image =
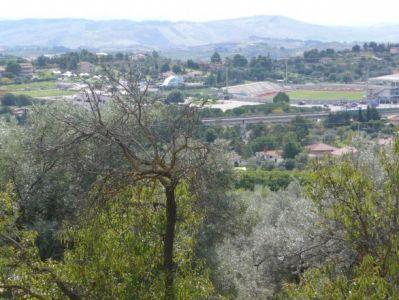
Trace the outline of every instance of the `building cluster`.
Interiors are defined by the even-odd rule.
[[[348,154],[353,154],[357,153],[357,149],[353,147],[347,146],[342,148],[338,148],[322,143],[316,143],[318,144],[313,144],[305,147],[307,151],[310,158],[321,158],[325,156],[329,156],[338,157]]]
[[[18,76],[23,77],[29,78],[33,77],[34,72],[34,68],[32,64],[33,63],[27,62],[25,63],[19,63],[20,70]],[[0,66],[0,77],[3,77],[7,70],[5,66]]]
[[[342,148],[338,148],[322,143],[315,143],[317,144],[312,144],[305,147],[307,153],[309,158],[321,158],[326,156],[339,157],[348,154],[354,154],[358,151],[353,147],[347,146]],[[283,151],[281,150],[267,150],[261,151],[256,153],[255,155],[257,159],[273,162],[278,164],[283,161],[283,155],[282,157]]]
[[[399,73],[394,74],[372,78],[369,81],[369,87],[367,91],[367,99],[377,105],[381,103],[395,103],[395,104],[399,103]]]
[[[20,73],[18,74],[22,77],[28,77],[28,78],[32,77],[34,72],[34,68],[32,64],[33,63],[21,63],[19,64],[20,68]]]

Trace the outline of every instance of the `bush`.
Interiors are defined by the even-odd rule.
[[[11,109],[7,106],[4,106],[0,107],[0,114],[11,114]]]
[[[15,100],[15,104],[18,106],[27,106],[32,104],[32,98],[28,96],[24,95],[21,95],[17,96]]]
[[[185,101],[185,99],[183,93],[180,91],[173,91],[167,96],[166,101],[168,104],[179,103],[181,103]]]
[[[283,92],[279,92],[273,99],[273,103],[289,103],[290,99],[288,95],[287,94]]]
[[[292,172],[276,170],[270,171],[266,171],[257,169],[259,170],[254,171],[240,172],[236,181],[235,186],[237,189],[254,190],[257,185],[261,186],[266,187],[273,191],[277,191],[281,189],[285,189],[294,179]]]
[[[283,146],[283,158],[288,159],[292,159],[296,157],[301,151],[301,147],[299,143],[294,140],[288,140]]]
[[[11,94],[6,94],[2,97],[1,102],[1,104],[4,106],[15,106],[16,102],[16,98],[17,98],[15,95]]]
[[[19,95],[17,96],[13,94],[6,94],[2,97],[1,102],[1,104],[4,106],[27,106],[32,104],[32,98],[28,96],[24,95]]]

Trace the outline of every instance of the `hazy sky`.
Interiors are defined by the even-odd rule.
[[[228,0],[1,0],[0,19],[40,18],[66,18],[113,19],[124,19],[143,20],[150,19],[203,21],[259,15],[282,15],[313,23],[332,25],[357,25],[391,23],[399,23],[398,13],[399,9],[399,0],[382,0],[376,1],[364,0]]]

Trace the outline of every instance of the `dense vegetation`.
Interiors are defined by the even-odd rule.
[[[209,84],[214,85],[224,85],[226,82],[226,74],[229,83],[234,84],[241,83],[247,80],[255,81],[272,80],[283,80],[292,83],[321,82],[348,83],[359,81],[365,81],[369,78],[392,73],[395,69],[399,61],[399,55],[390,53],[390,49],[393,45],[378,44],[371,42],[365,44],[361,47],[357,45],[350,50],[336,51],[334,49],[318,50],[317,49],[305,51],[303,55],[285,60],[275,60],[268,56],[262,56],[254,57],[249,59],[239,54],[225,60],[224,67],[212,72],[208,80]]]
[[[181,92],[172,91],[168,101],[161,101],[146,91],[139,91],[141,78],[134,69],[116,65],[119,69],[105,69],[102,79],[86,95],[86,105],[59,102],[31,107],[25,122],[1,122],[0,141],[0,297],[7,299],[184,299],[329,299],[354,298],[396,299],[399,295],[398,268],[399,201],[398,197],[399,148],[397,144],[381,148],[372,141],[381,134],[392,134],[396,128],[385,124],[375,109],[332,115],[323,122],[312,122],[299,117],[286,124],[256,124],[242,127],[202,126],[197,107],[181,104]],[[306,146],[315,142],[324,142],[335,146],[356,145],[358,152],[336,158],[328,157],[312,160],[307,154]],[[289,109],[287,96],[281,93],[272,104],[228,113],[241,114]],[[255,154],[264,150],[281,150],[281,162],[261,161]],[[103,104],[95,90],[111,86],[113,100]],[[18,106],[23,99],[7,96],[2,106]],[[241,68],[246,63],[242,57],[235,57],[232,62]],[[215,54],[212,59],[217,63],[220,58]],[[241,160],[247,160],[243,168]]]

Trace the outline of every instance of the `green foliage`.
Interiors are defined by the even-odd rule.
[[[304,140],[309,133],[309,130],[313,127],[311,122],[308,120],[302,117],[295,117],[290,123],[290,129],[295,133],[299,140]]]
[[[170,67],[168,63],[164,63],[161,67],[160,72],[165,73],[165,72],[169,72],[170,71]]]
[[[353,299],[397,299],[399,296],[399,288],[394,278],[399,270],[399,266],[398,261],[394,261],[390,266],[392,277],[384,274],[378,261],[373,256],[365,256],[359,266],[355,268],[353,275],[349,278],[335,267],[333,263],[327,264],[318,269],[311,269],[305,272],[299,285],[291,284],[287,284],[282,293],[276,298],[281,299]]]
[[[271,57],[259,56],[251,59],[249,67],[249,73],[248,75],[251,80],[256,80],[260,81],[272,76],[272,71],[273,63]]]
[[[223,62],[222,61],[220,54],[218,52],[214,52],[214,53],[211,57],[211,63],[219,64]]]
[[[234,67],[242,68],[247,66],[248,64],[248,60],[245,58],[246,57],[239,54],[236,54],[233,58],[232,63]]]
[[[290,99],[288,95],[287,94],[283,92],[279,92],[275,97],[274,95],[273,102],[274,103],[289,103]]]
[[[318,231],[317,225],[317,217],[312,211],[311,203],[303,195],[302,190],[297,183],[292,183],[287,189],[276,192],[272,192],[265,188],[257,187],[254,192],[241,190],[236,192],[237,202],[243,206],[239,219],[243,228],[237,228],[235,234],[224,239],[217,249],[217,254],[220,261],[219,272],[222,279],[224,290],[231,295],[228,299],[273,299],[274,292],[278,291],[284,280],[296,280],[300,270],[307,266],[315,266],[325,258],[326,247],[321,251],[317,251],[318,239],[323,233]]]
[[[273,150],[276,148],[277,140],[276,142],[276,137],[268,135],[266,136],[262,136],[254,139],[250,142],[248,146],[251,152],[251,154],[256,154],[254,153],[262,151],[267,150]]]
[[[180,65],[175,65],[172,67],[172,71],[176,74],[181,74],[183,70],[182,69]]]
[[[355,45],[352,47],[352,51],[355,52],[360,52],[361,51],[361,47],[359,45]]]
[[[351,272],[340,269],[337,261],[325,264],[322,268],[309,270],[302,277],[299,285],[287,285],[281,298],[300,299],[396,299],[399,295],[399,281],[397,276],[399,269],[399,231],[398,227],[399,205],[398,191],[399,187],[398,175],[399,171],[399,145],[396,141],[395,149],[391,151],[384,151],[373,157],[374,153],[366,152],[354,162],[349,158],[334,164],[327,161],[318,165],[312,177],[312,185],[309,192],[318,214],[322,218],[321,222],[334,239],[344,240],[355,251],[355,258],[351,263],[357,267]]]
[[[277,191],[281,189],[285,189],[295,178],[302,180],[304,174],[278,170],[266,171],[258,169],[254,171],[238,171],[235,186],[237,189],[254,190],[257,185],[261,186],[266,187],[273,191]]]
[[[343,112],[338,112],[333,114],[329,114],[327,118],[324,122],[324,126],[327,128],[337,127],[344,126],[349,126],[351,122],[351,119],[354,113],[355,112],[350,112],[347,111]]]
[[[6,66],[6,72],[12,74],[14,76],[16,76],[20,74],[21,68],[19,64],[15,61],[9,61]]]
[[[27,106],[32,104],[32,98],[28,96],[24,95],[19,95],[17,96],[13,94],[5,94],[1,99],[1,104],[5,106]]]
[[[14,106],[15,104],[15,99],[16,97],[12,94],[4,94],[6,95],[2,96],[1,101],[1,105],[6,106]]]
[[[374,107],[367,106],[366,115],[366,119],[367,121],[376,120],[380,120],[381,117],[380,116],[377,109]]]
[[[217,136],[217,133],[215,129],[213,128],[206,128],[205,135],[205,139],[207,143],[212,143],[216,140]]]
[[[10,187],[6,193],[1,194],[0,201],[1,212],[0,217],[0,286],[7,293],[31,296],[40,295],[43,299],[66,298],[66,291],[62,287],[84,299],[156,299],[163,298],[164,294],[162,239],[165,223],[165,215],[162,207],[166,201],[160,187],[147,182],[145,186],[138,186],[117,191],[99,186],[93,193],[93,197],[98,197],[100,193],[104,203],[100,206],[95,206],[82,214],[82,218],[78,225],[66,225],[66,229],[62,235],[69,248],[65,253],[63,260],[57,263],[50,260],[41,262],[34,240],[37,233],[18,228],[15,223],[18,217],[18,210]],[[195,298],[200,299],[206,298],[212,291],[212,286],[201,261],[194,258],[194,237],[203,216],[193,211],[193,198],[189,196],[187,185],[183,184],[177,190],[177,200],[179,204],[178,215],[181,220],[176,231],[176,250],[175,254],[176,272],[175,299]]]
[[[301,147],[299,143],[293,138],[287,138],[283,146],[283,155],[282,153],[283,158],[288,159],[292,159],[296,157],[301,151]]]
[[[67,237],[72,239],[76,247],[65,254],[65,262],[71,269],[71,276],[75,282],[87,287],[84,293],[86,298],[130,299],[158,299],[164,296],[162,264],[163,263],[162,240],[165,224],[165,215],[162,206],[165,201],[159,188],[148,185],[129,189],[113,197],[100,210],[95,218],[79,228],[70,228]],[[183,221],[178,224],[176,234],[176,246],[175,260],[177,269],[176,274],[176,299],[186,299],[187,297],[204,298],[211,292],[211,285],[202,267],[202,262],[193,260],[194,237],[202,216],[192,211],[193,200],[188,195],[187,186],[181,185],[177,191],[177,200],[179,204],[178,215]],[[75,264],[76,260],[90,263]]]
[[[180,91],[176,90],[169,93],[166,99],[166,103],[171,104],[183,103],[185,101],[184,94]]]
[[[58,277],[47,268],[53,266],[53,262],[49,261],[46,263],[41,261],[35,244],[36,232],[17,227],[17,221],[20,216],[20,213],[16,204],[12,185],[8,184],[4,192],[0,192],[0,296],[3,298],[23,299],[27,296],[31,298],[50,299],[52,291],[57,287],[53,279]],[[56,291],[52,296],[60,296]]]
[[[200,67],[198,63],[191,59],[188,59],[186,64],[188,68],[196,70],[198,70]]]
[[[66,131],[60,123],[49,121],[51,113],[65,111],[59,106],[53,110],[49,108],[41,107],[29,114],[27,125],[23,127],[12,124],[1,124],[2,130],[0,134],[0,185],[5,185],[10,180],[18,193],[15,194],[21,211],[20,223],[28,226],[28,228],[38,232],[37,242],[42,258],[61,258],[63,250],[57,238],[56,233],[64,220],[71,218],[76,214],[83,198],[96,178],[92,172],[102,166],[103,159],[100,148],[92,144],[78,149],[74,152],[67,153],[63,151],[49,151],[41,152],[43,146],[42,142],[58,144],[59,138],[65,138]],[[108,160],[107,164],[114,165],[118,160],[115,156],[112,162]]]

